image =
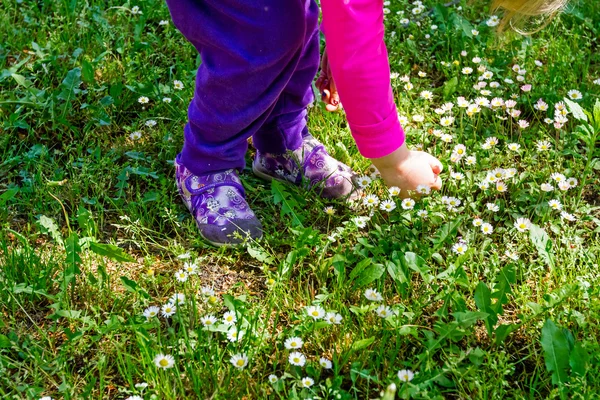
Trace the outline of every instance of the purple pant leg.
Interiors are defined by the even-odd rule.
[[[202,62],[197,74],[195,95],[188,109],[188,123],[184,129],[185,141],[179,160],[196,176],[232,168],[243,169],[245,165],[244,155],[247,149],[247,139],[259,130],[275,110],[288,119],[292,113],[287,112],[286,101],[279,102],[281,95],[289,85],[305,53],[307,32],[316,22],[318,11],[311,7],[313,0],[167,0],[174,24],[201,54]]]
[[[307,106],[314,101],[314,94],[312,88],[312,83],[318,70],[320,58],[319,49],[319,39],[318,20],[319,10],[315,0],[310,0],[306,6],[306,17],[307,27],[304,48],[296,70],[281,95],[273,111],[265,123],[253,136],[253,146],[262,153],[281,154],[289,150],[295,150],[301,146],[303,137],[309,134],[306,126]]]

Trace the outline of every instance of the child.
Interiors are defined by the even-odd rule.
[[[319,188],[323,197],[336,198],[349,196],[354,188],[350,168],[332,158],[321,143],[309,134],[306,124],[306,107],[313,101],[312,84],[319,65],[319,8],[314,0],[167,0],[174,23],[200,53],[202,61],[197,74],[195,95],[189,107],[184,146],[175,163],[178,189],[187,207],[195,218],[202,237],[214,245],[229,245],[241,242],[240,236],[256,239],[262,237],[262,226],[246,201],[243,187],[236,171],[244,168],[248,137],[252,137],[257,153],[252,167],[255,174],[264,179],[283,179],[299,185],[303,178]],[[407,150],[394,102],[390,81],[390,70],[384,41],[383,0],[321,0],[328,57],[324,60],[325,74],[319,81],[320,89],[330,94],[336,86],[343,103],[351,132],[362,155],[372,160],[387,185],[399,187],[405,193],[420,184],[439,189],[443,183],[438,175],[442,170],[442,164],[428,153]],[[495,5],[516,14],[535,15],[552,11],[563,5],[566,0],[496,0]],[[337,108],[339,100],[336,93],[324,96],[329,109]]]

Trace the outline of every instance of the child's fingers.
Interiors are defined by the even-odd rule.
[[[442,184],[443,184],[442,178],[437,175],[435,175],[434,178],[434,182],[432,183],[431,188],[435,190],[439,190],[442,188]]]
[[[441,162],[436,158],[432,156],[430,156],[430,160],[429,162],[433,173],[437,175],[438,174],[440,174],[443,170],[443,166]]]
[[[329,82],[327,100],[323,100],[327,103],[326,106],[326,110],[332,112],[337,111],[340,107],[340,102],[339,97],[335,83],[335,81],[330,77]]]

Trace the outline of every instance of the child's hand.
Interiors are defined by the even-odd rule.
[[[339,96],[337,90],[331,71],[326,50],[324,50],[321,60],[321,70],[318,78],[316,82],[316,86],[321,93],[322,101],[326,103],[326,110],[332,112],[338,110],[340,106]]]
[[[405,143],[399,148],[389,155],[379,158],[371,159],[373,163],[380,173],[382,178],[388,186],[396,186],[400,188],[402,197],[409,197],[408,191],[414,191],[418,185],[424,185],[436,190],[442,189],[442,180],[438,175],[442,172],[443,167],[440,161],[428,153],[420,151],[412,151],[407,149]]]

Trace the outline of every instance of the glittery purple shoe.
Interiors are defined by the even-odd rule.
[[[252,168],[255,175],[263,179],[270,180],[274,179],[290,182],[297,185],[302,185],[304,176],[309,188],[316,187],[323,198],[337,198],[352,197],[357,194],[357,187],[353,182],[356,175],[348,166],[336,160],[328,154],[323,144],[314,138],[310,136],[304,139],[303,144],[299,149],[280,155],[257,152]]]
[[[244,189],[237,174],[233,169],[217,173],[200,176],[194,175],[181,164],[178,156],[175,161],[177,186],[181,197],[195,219],[201,235],[205,240],[216,246],[233,245],[242,243],[245,238],[258,239],[262,237],[262,225],[246,202]]]

